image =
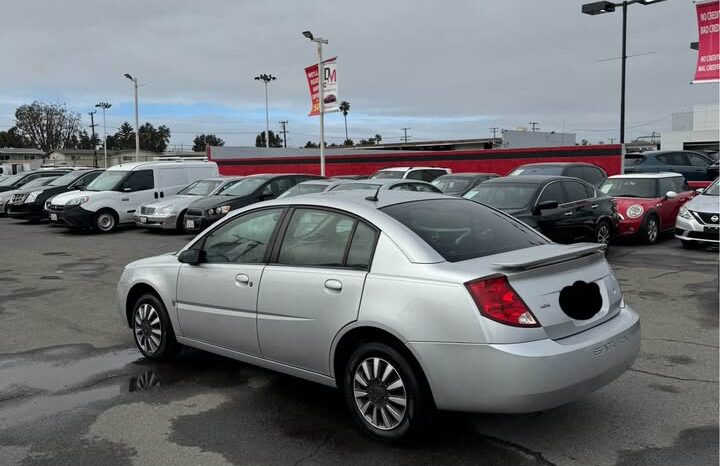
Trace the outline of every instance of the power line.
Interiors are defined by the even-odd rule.
[[[282,129],[281,132],[283,135],[283,142],[284,148],[287,148],[287,124],[290,123],[286,120],[287,121],[282,121],[278,122],[282,125]]]
[[[529,123],[532,127],[532,131],[535,132],[538,128],[539,122],[531,121]]]
[[[400,129],[404,132],[404,136],[401,138],[405,141],[403,142],[406,143],[408,142],[408,138],[407,131],[413,128],[405,127]]]
[[[502,128],[498,127],[492,127],[488,129],[492,132],[492,136],[494,140],[496,137],[497,132]]]

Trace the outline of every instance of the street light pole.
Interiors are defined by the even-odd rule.
[[[323,39],[320,37],[314,37],[310,31],[304,31],[303,35],[307,38],[317,43],[318,68],[319,104],[320,130],[320,175],[325,177],[325,152],[324,129],[324,70],[322,54],[322,44],[328,44],[328,40]]]
[[[266,138],[266,148],[270,148],[269,133],[269,113],[268,90],[268,83],[277,79],[276,77],[269,74],[262,74],[255,77],[254,79],[258,81],[262,81],[265,86],[266,114],[266,130],[265,134]]]
[[[136,154],[135,161],[138,162],[139,160],[140,145],[139,138],[139,127],[138,104],[138,81],[137,77],[133,77],[129,74],[126,73],[124,76],[129,80],[133,81],[134,85],[134,92],[135,114],[135,138]]]
[[[103,124],[104,138],[103,142],[104,154],[104,168],[108,169],[107,150],[107,141],[106,118],[106,110],[110,108],[112,105],[106,102],[100,102],[94,106],[102,109],[103,119]]]

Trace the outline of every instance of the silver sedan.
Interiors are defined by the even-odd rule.
[[[470,200],[431,193],[384,191],[333,192],[267,201],[239,209],[202,232],[181,251],[137,261],[126,266],[117,288],[121,321],[130,327],[139,350],[149,359],[167,358],[183,344],[341,389],[357,424],[374,438],[391,442],[410,437],[427,425],[436,409],[475,412],[521,413],[542,410],[565,404],[607,384],[631,366],[640,348],[639,316],[625,303],[617,279],[604,257],[602,244],[557,245],[506,214]]]

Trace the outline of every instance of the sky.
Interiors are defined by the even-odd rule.
[[[140,78],[140,121],[172,128],[171,148],[189,148],[196,133],[215,133],[231,145],[254,145],[255,135],[265,129],[265,98],[263,85],[252,78],[266,72],[278,77],[269,86],[270,129],[277,131],[281,120],[288,120],[288,145],[297,147],[319,139],[318,117],[309,117],[310,101],[304,68],[317,62],[315,45],[300,34],[306,29],[330,41],[324,48],[324,57],[338,56],[339,99],[349,101],[348,133],[356,141],[380,133],[386,142],[400,142],[405,126],[412,140],[489,137],[491,127],[513,129],[530,127],[529,121],[539,122],[539,130],[577,132],[579,138],[607,142],[618,137],[620,88],[621,12],[595,16],[582,15],[580,2],[569,0],[455,0],[449,1],[403,0],[324,1],[308,0],[123,0],[8,0],[3,4],[2,63],[0,74],[0,131],[13,125],[15,107],[34,100],[61,102],[83,115],[83,125],[90,125],[89,113],[100,100],[113,104],[106,114],[107,131],[112,134],[123,121],[133,121],[133,89],[124,72]],[[633,4],[628,9],[628,55],[642,54],[628,59],[626,130],[630,138],[670,129],[672,112],[690,111],[693,104],[719,101],[717,84],[690,85],[697,55],[688,45],[698,37],[692,0],[668,0],[652,5]],[[341,143],[345,138],[342,116],[336,113],[326,115],[326,141]],[[102,133],[102,117],[95,118]]]

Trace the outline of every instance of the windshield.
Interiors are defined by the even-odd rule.
[[[302,183],[295,186],[278,197],[280,198],[284,198],[307,194],[311,194],[323,192],[327,188],[328,184],[311,184]]]
[[[233,184],[218,191],[217,195],[230,196],[245,196],[250,194],[263,184],[269,180],[269,178],[263,177],[255,177],[251,178],[245,178]]]
[[[114,191],[130,172],[129,171],[113,170],[109,170],[101,174],[86,187],[86,191]]]
[[[562,175],[563,170],[563,166],[547,166],[542,165],[538,166],[530,166],[520,167],[511,172],[508,176],[527,175],[544,175],[553,176]]]
[[[382,170],[377,172],[370,177],[372,179],[402,179],[405,171],[395,170]]]
[[[40,177],[42,178],[37,178],[30,181],[23,185],[23,188],[29,188],[41,186],[44,186],[52,181],[56,179],[56,177]]]
[[[180,195],[206,196],[212,192],[221,182],[220,180],[199,180],[189,185],[177,193]]]
[[[501,210],[516,210],[528,207],[533,199],[534,195],[537,190],[537,186],[528,184],[507,184],[494,183],[490,184],[482,184],[477,186],[462,197],[491,206]]]
[[[459,192],[463,191],[469,187],[472,181],[472,178],[464,177],[442,177],[432,181],[432,184],[444,192]]]
[[[455,198],[427,200],[401,203],[380,209],[385,213],[396,219],[416,234],[449,262],[456,262],[544,244],[548,243],[533,230],[499,212],[477,203]]]
[[[659,197],[656,191],[656,180],[649,178],[612,178],[606,180],[600,188],[602,192],[613,197],[621,197],[650,198]]]
[[[375,190],[381,186],[381,184],[367,183],[345,183],[332,188],[332,191],[356,190],[365,190],[370,189]]]
[[[715,196],[719,196],[719,181],[717,178],[711,185],[702,192],[702,195]]]
[[[87,172],[81,172],[75,171],[66,174],[60,177],[53,180],[48,186],[63,186],[70,185],[74,181],[84,175]]]
[[[17,174],[8,176],[8,177],[1,180],[0,181],[0,186],[10,186],[12,185],[26,175],[27,174],[21,173],[23,174]]]

